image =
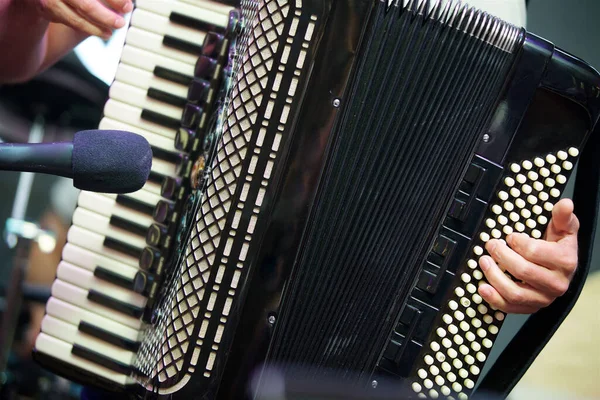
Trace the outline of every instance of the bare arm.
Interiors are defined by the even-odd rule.
[[[125,21],[120,14],[131,11],[132,6],[130,0],[105,0],[105,5],[99,0],[0,0],[0,84],[23,82],[32,78],[56,62],[83,40],[90,35],[110,37],[113,29],[122,27]],[[118,8],[119,12],[113,11]]]

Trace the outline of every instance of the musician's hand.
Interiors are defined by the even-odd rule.
[[[481,256],[480,265],[489,283],[480,285],[479,294],[491,305],[508,313],[531,314],[549,305],[558,297],[562,296],[567,290],[577,266],[578,258],[577,234],[579,227],[579,221],[573,212],[573,202],[568,199],[562,199],[553,208],[551,220],[548,225],[544,239],[534,239],[524,234],[513,233],[507,237],[508,245],[498,240],[491,240],[485,245],[490,256]],[[512,281],[503,271],[508,272],[518,280]]]
[[[41,16],[51,22],[60,23],[70,27],[76,30],[90,35],[102,37],[106,39],[110,38],[113,30],[124,26],[126,20],[121,16],[131,11],[133,7],[131,0],[26,0],[32,3],[37,9]]]

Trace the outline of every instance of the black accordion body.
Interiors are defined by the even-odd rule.
[[[488,306],[477,292],[485,277],[478,264],[489,238],[502,239],[514,231],[542,239],[554,205],[560,198],[600,116],[600,77],[591,67],[540,38],[459,1],[299,0],[249,0],[227,5],[196,0],[163,1],[137,0],[121,61],[100,128],[129,130],[146,136],[154,149],[153,171],[144,189],[125,196],[82,192],[33,355],[46,368],[80,383],[143,398],[203,399],[282,398],[287,389],[321,398],[332,387],[377,398],[383,391],[399,398],[471,398],[507,314]]]

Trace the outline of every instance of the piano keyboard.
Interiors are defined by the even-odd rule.
[[[144,136],[153,148],[153,163],[150,176],[144,187],[137,192],[121,195],[81,192],[59,266],[35,348],[36,360],[52,369],[58,368],[71,379],[80,381],[93,376],[104,378],[108,382],[126,386],[134,383],[131,373],[143,326],[151,317],[150,295],[155,281],[161,277],[164,259],[168,257],[182,202],[180,186],[189,168],[190,148],[198,149],[199,139],[191,146],[204,112],[208,114],[215,99],[215,83],[219,78],[214,71],[215,57],[220,41],[229,24],[232,6],[204,0],[137,0],[114,81],[111,86],[99,129],[130,131]]]

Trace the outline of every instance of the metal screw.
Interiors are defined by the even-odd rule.
[[[378,382],[375,380],[373,380],[371,384],[374,389],[378,386]]]
[[[268,321],[270,324],[274,324],[276,320],[275,316],[273,315],[272,315],[268,317]]]
[[[486,134],[483,135],[483,142],[488,143],[490,139],[490,135],[486,133]]]
[[[333,100],[333,105],[336,109],[337,108],[340,106],[341,102],[339,98],[337,98]]]

